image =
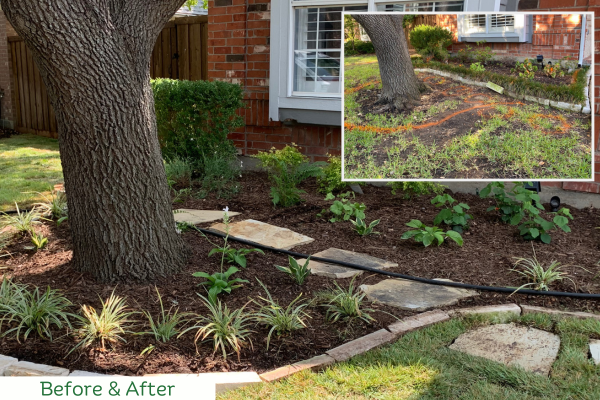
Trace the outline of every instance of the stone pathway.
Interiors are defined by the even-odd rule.
[[[414,311],[425,311],[431,309],[455,304],[461,299],[478,295],[476,291],[450,287],[429,284],[401,279],[386,279],[374,285],[361,285],[360,288],[366,293],[369,300],[378,302],[405,310]]]
[[[518,365],[528,371],[547,376],[557,356],[561,342],[557,335],[538,329],[520,326],[511,323],[491,325],[476,329],[459,336],[449,348],[472,355],[482,357],[510,366]]]
[[[331,259],[338,261],[342,261],[379,269],[384,269],[398,266],[398,264],[385,260],[360,253],[334,248],[329,249],[313,254],[314,257],[319,257]],[[312,274],[337,279],[344,278],[348,278],[362,274],[364,271],[343,267],[338,265],[311,260],[308,265]],[[299,264],[305,264],[306,258],[297,260]]]
[[[185,222],[190,224],[195,225],[203,223],[222,220],[224,215],[224,211],[208,210],[182,209],[178,209],[174,214],[174,218],[176,222]],[[230,217],[236,216],[240,214],[239,212],[235,212],[229,211],[228,213]]]
[[[251,241],[264,245],[280,249],[288,250],[296,246],[310,243],[314,241],[312,238],[292,231],[288,229],[275,226],[255,220],[250,219],[230,224],[229,235]],[[225,225],[222,223],[218,223],[211,226],[209,229],[223,233],[225,233]]]

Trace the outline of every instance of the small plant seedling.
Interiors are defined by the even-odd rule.
[[[453,204],[457,201],[447,194],[439,195],[430,201],[438,208],[447,204],[452,207],[443,209],[442,209],[434,219],[434,225],[440,225],[442,222],[452,227],[452,229],[460,233],[468,227],[468,222],[472,219],[471,215],[466,213],[470,208],[466,203],[459,203],[453,206]]]
[[[310,262],[310,258],[309,256],[305,263],[301,265],[293,258],[290,256],[288,257],[289,265],[290,266],[286,267],[276,265],[277,269],[289,275],[298,285],[302,285],[306,279],[310,274],[310,270],[308,267]]]
[[[264,252],[260,249],[255,248],[253,249],[235,249],[228,247],[220,247],[214,248],[209,252],[209,257],[215,254],[219,253],[224,254],[225,258],[228,263],[237,263],[241,268],[246,268],[247,264],[246,255],[247,255],[253,252],[256,252],[264,255]]]
[[[485,68],[481,63],[477,62],[470,65],[470,70],[476,72],[484,72],[485,70]]]
[[[414,238],[415,241],[421,243],[426,247],[430,246],[435,240],[440,245],[448,238],[456,242],[460,246],[464,245],[462,237],[458,232],[450,230],[446,232],[436,226],[428,227],[419,220],[412,220],[405,225],[416,229],[405,232],[401,237],[401,239],[407,239]]]
[[[373,231],[374,227],[378,225],[381,221],[378,219],[373,221],[368,225],[367,226],[364,220],[360,218],[356,218],[356,220],[350,220],[350,221],[354,226],[355,231],[361,236],[367,236],[371,234],[379,234],[379,232],[375,232]]]
[[[333,222],[347,221],[351,218],[359,218],[364,219],[366,207],[364,203],[356,203],[349,200],[350,195],[354,198],[354,192],[347,192],[338,196],[338,200],[332,193],[328,193],[324,200],[327,201],[334,200],[334,201],[329,210],[334,216],[328,221]],[[322,217],[326,212],[326,210],[322,210],[318,217]]]
[[[42,249],[47,245],[48,241],[48,239],[44,236],[35,232],[31,232],[31,238],[32,244],[36,247],[37,251]]]
[[[220,293],[224,292],[229,294],[235,288],[241,287],[240,283],[248,283],[248,281],[243,279],[237,278],[230,280],[230,277],[240,269],[232,266],[226,271],[222,273],[218,272],[211,275],[204,272],[197,272],[191,275],[193,276],[207,279],[208,280],[199,284],[208,287],[208,299],[213,302],[216,301],[217,297]]]

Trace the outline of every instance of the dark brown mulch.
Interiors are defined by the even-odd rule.
[[[382,219],[377,229],[382,234],[361,238],[353,231],[349,223],[330,223],[316,215],[330,204],[316,190],[316,182],[312,179],[301,186],[307,192],[304,203],[287,209],[272,208],[267,177],[264,173],[246,173],[243,178],[241,194],[233,199],[191,199],[173,208],[222,209],[226,206],[242,213],[236,220],[250,218],[292,229],[316,239],[313,243],[296,247],[295,251],[310,254],[332,247],[361,252],[396,262],[400,265],[391,271],[429,278],[445,278],[473,284],[516,287],[524,283],[518,274],[510,271],[514,257],[531,257],[533,244],[539,260],[546,263],[553,260],[586,268],[571,267],[565,268],[574,282],[565,280],[552,286],[553,290],[600,293],[599,268],[597,263],[600,258],[600,214],[596,209],[572,210],[575,220],[570,223],[573,233],[553,232],[551,245],[525,241],[518,235],[517,228],[502,223],[495,213],[485,212],[492,202],[467,194],[453,194],[455,198],[470,205],[474,220],[471,229],[464,234],[464,247],[451,243],[425,248],[414,242],[400,239],[408,221],[418,219],[430,225],[438,211],[430,202],[431,196],[407,200],[391,195],[389,188],[365,187],[365,195],[356,198],[367,205],[367,221]],[[145,359],[140,352],[155,341],[148,336],[128,336],[128,344],[118,344],[110,352],[86,351],[65,355],[75,343],[66,335],[50,342],[34,338],[20,344],[9,338],[0,339],[0,353],[31,361],[84,370],[118,374],[176,373],[218,371],[266,370],[310,357],[389,324],[394,318],[384,313],[374,313],[378,323],[372,325],[356,324],[350,328],[345,323],[328,324],[321,308],[311,308],[307,328],[285,338],[273,338],[270,349],[266,351],[266,329],[257,326],[252,337],[253,348],[245,348],[239,362],[233,354],[225,361],[218,355],[213,357],[209,344],[199,344],[197,355],[193,340],[193,331],[156,349]],[[60,228],[46,224],[43,229],[51,241],[47,249],[34,253],[23,250],[26,240],[18,240],[7,249],[13,256],[0,258],[1,271],[14,274],[19,281],[63,290],[72,303],[99,306],[98,296],[106,298],[115,286],[98,283],[72,269],[69,230],[64,223]],[[217,257],[206,257],[212,245],[198,233],[188,232],[183,235],[194,254],[182,273],[151,283],[121,283],[115,287],[117,294],[126,296],[130,305],[157,314],[159,310],[154,290],[155,283],[168,306],[177,304],[181,311],[207,312],[195,294],[202,291],[192,273],[197,271],[216,272],[220,268]],[[286,265],[287,257],[279,254],[249,255],[248,268],[237,274],[250,282],[222,299],[232,308],[242,307],[251,299],[263,295],[256,279],[265,282],[274,298],[286,305],[301,293],[308,299],[317,292],[332,286],[332,280],[311,275],[306,284],[298,287],[272,265]],[[600,312],[597,301],[480,292],[480,296],[460,301],[458,307],[514,302],[563,309]],[[356,284],[374,284],[387,277],[365,273],[356,280]],[[370,305],[375,308],[402,317],[413,314],[386,306]],[[350,279],[342,279],[340,285],[349,285]]]
[[[562,69],[566,75],[553,78],[544,73],[542,68],[539,64],[535,64],[538,68],[538,70],[534,72],[534,81],[547,84],[560,85],[570,85],[572,82],[572,74],[568,74],[566,69]],[[513,76],[517,77],[519,76],[518,72],[511,72],[511,69],[515,68],[516,64],[516,61],[498,60],[493,60],[484,65],[486,70],[492,72],[507,76]],[[457,59],[450,59],[449,62],[456,65],[462,65],[467,68],[470,68],[472,62],[463,63]],[[543,65],[546,65],[546,60]]]

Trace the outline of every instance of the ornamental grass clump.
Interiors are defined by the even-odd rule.
[[[537,259],[534,248],[533,251],[533,258],[527,258],[513,257],[516,261],[513,268],[510,270],[518,273],[527,279],[529,282],[516,289],[515,292],[526,287],[532,286],[534,290],[543,291],[549,291],[550,285],[555,282],[559,282],[564,280],[568,280],[575,284],[573,280],[569,278],[567,273],[562,271],[563,268],[571,267],[568,265],[563,265],[559,262],[553,260],[547,267],[544,267]]]
[[[248,344],[253,345],[249,337],[252,332],[248,327],[253,317],[244,311],[245,306],[235,310],[231,310],[219,300],[213,302],[203,296],[199,295],[202,301],[209,311],[208,315],[200,315],[196,325],[188,328],[179,335],[179,337],[189,331],[197,329],[195,340],[196,346],[198,341],[208,340],[212,342],[214,347],[213,355],[220,349],[225,360],[227,355],[229,349],[233,350],[237,355],[239,362],[241,349]]]
[[[334,282],[335,287],[330,290],[317,293],[316,299],[319,304],[326,309],[326,317],[330,322],[345,321],[349,323],[360,320],[366,323],[374,322],[376,320],[368,313],[377,311],[376,310],[364,307],[364,301],[366,294],[359,291],[355,286],[353,277],[347,289],[341,287],[338,282]]]
[[[254,313],[253,317],[258,324],[264,325],[270,328],[267,338],[267,350],[268,350],[271,338],[274,333],[278,336],[282,336],[306,327],[305,319],[310,317],[305,311],[309,304],[307,303],[297,304],[303,295],[301,294],[297,297],[285,307],[279,305],[272,297],[266,286],[259,280],[257,279],[262,288],[265,290],[267,298],[259,297],[261,301],[251,300],[260,307],[258,312]]]
[[[79,318],[81,322],[79,328],[74,331],[74,336],[79,339],[78,343],[71,351],[71,352],[79,348],[84,348],[88,347],[94,343],[100,340],[101,349],[105,351],[107,342],[113,344],[119,341],[127,343],[123,335],[131,333],[132,324],[137,322],[130,317],[137,314],[137,312],[129,311],[125,298],[115,295],[114,289],[109,298],[104,301],[101,298],[102,308],[99,314],[93,307],[86,305],[81,306],[81,311],[83,315]]]
[[[151,313],[147,311],[143,311],[143,313],[147,318],[149,323],[150,331],[140,333],[143,334],[152,335],[157,341],[165,343],[169,341],[174,337],[180,333],[178,326],[186,323],[191,315],[190,313],[179,313],[179,309],[175,309],[174,312],[172,307],[167,311],[165,310],[161,295],[157,287],[155,287],[160,305],[161,312],[155,320]]]

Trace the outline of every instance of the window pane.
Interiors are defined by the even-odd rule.
[[[514,32],[514,15],[507,15],[495,14],[490,16],[490,32]]]
[[[466,26],[468,32],[485,32],[486,28],[486,14],[470,14],[465,16]]]
[[[435,11],[437,12],[458,11],[463,11],[464,2],[462,1],[454,1],[452,2],[437,2],[435,6]]]
[[[295,21],[293,83],[293,92],[330,93],[336,95],[341,94],[340,75],[340,58],[343,47],[342,18],[344,10],[351,11],[367,11],[367,5],[362,6],[342,7],[295,8]]]

